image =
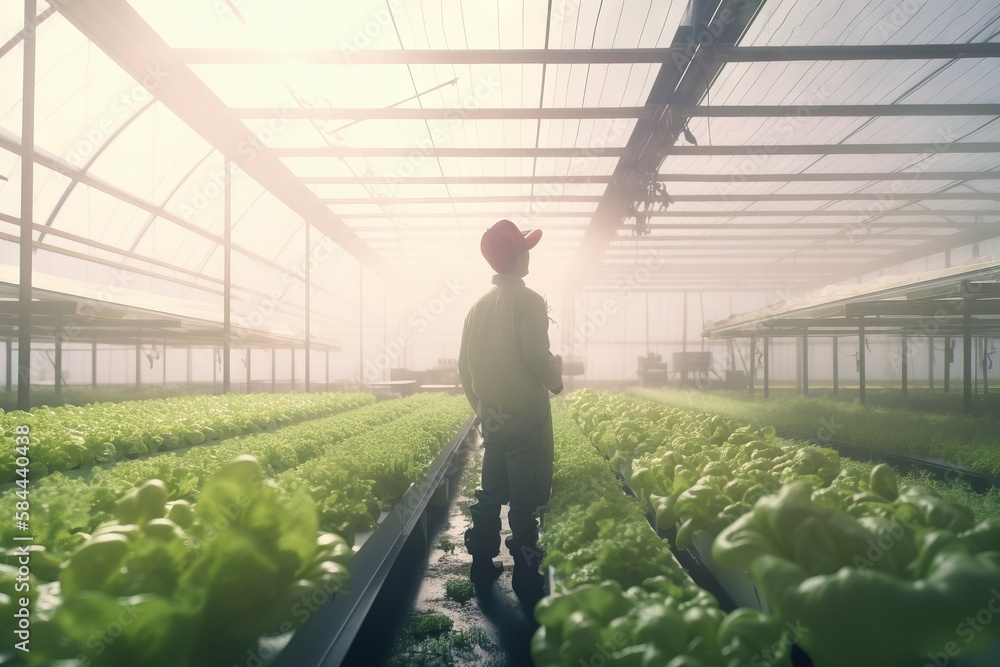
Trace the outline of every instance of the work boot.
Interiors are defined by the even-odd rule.
[[[525,614],[529,620],[534,620],[533,611],[535,606],[544,596],[544,576],[535,569],[519,567],[516,563],[512,575],[512,589],[519,601]]]
[[[473,562],[470,571],[470,579],[475,584],[489,584],[496,580],[503,571],[503,564],[493,561],[493,556],[498,554],[499,536],[499,530],[495,536],[491,535],[489,539],[484,540],[481,531],[478,532],[471,528],[465,531],[464,538],[465,547],[473,557]],[[495,542],[498,547],[492,547],[491,542]]]
[[[544,577],[539,571],[540,566],[544,553],[539,549],[537,544],[526,544],[517,542],[511,536],[505,539],[505,544],[514,559],[514,566],[512,576],[512,588],[529,620],[533,620],[533,608],[544,596]]]
[[[479,556],[474,556],[472,565],[470,569],[470,579],[474,584],[481,585],[489,584],[495,581],[502,573],[504,569],[502,563],[497,562],[490,558]]]

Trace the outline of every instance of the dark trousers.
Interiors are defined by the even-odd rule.
[[[473,524],[465,536],[466,547],[474,557],[491,558],[499,554],[501,525],[500,514],[501,505],[509,503],[508,521],[512,535],[505,543],[514,558],[515,571],[536,572],[543,555],[538,548],[537,508],[548,502],[551,489],[553,465],[553,437],[550,404],[544,403],[535,410],[512,412],[485,406],[481,407],[484,454],[481,483],[482,488],[476,492],[476,502],[470,506]]]

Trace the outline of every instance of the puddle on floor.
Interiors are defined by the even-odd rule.
[[[481,444],[477,441],[463,448],[456,458],[455,473],[449,476],[451,495],[446,507],[430,508],[428,519],[426,545],[409,545],[400,557],[343,664],[394,667],[523,667],[532,665],[529,648],[534,626],[525,615],[511,589],[512,558],[503,546],[498,560],[504,563],[504,572],[497,581],[465,602],[450,599],[447,593],[448,581],[467,582],[471,558],[464,549],[463,535],[470,522],[468,508],[478,485],[482,454]],[[505,507],[502,512],[504,527],[501,539],[507,536]]]

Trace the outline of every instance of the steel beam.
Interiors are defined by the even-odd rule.
[[[585,203],[598,203],[602,197],[595,195],[540,195],[510,195],[476,196],[432,197],[361,197],[339,198],[322,198],[323,203],[330,205],[359,205],[364,204],[385,206],[419,204],[454,204],[508,202],[518,202],[544,204],[555,203],[570,203],[574,202]],[[999,200],[1000,195],[995,195]]]
[[[680,115],[690,117],[765,118],[778,117],[801,118],[800,109],[807,113],[808,117],[905,117],[960,116],[1000,116],[1000,104],[957,104],[870,104],[801,106],[795,105],[744,105],[696,106],[680,107],[677,111]]]
[[[919,217],[939,216],[951,219],[959,218],[1000,217],[1000,210],[992,209],[894,209],[868,214],[864,209],[776,210],[720,210],[716,211],[682,210],[673,208],[663,211],[655,211],[650,214],[651,218],[697,218],[786,217],[790,218],[831,217],[848,219],[851,223],[839,225],[845,232],[864,237],[868,223],[858,222],[859,213],[873,218],[910,216]],[[443,210],[428,212],[413,212],[343,213],[339,216],[345,220],[402,219],[435,219],[502,218],[512,215],[510,211],[477,211],[461,212]],[[531,218],[586,218],[594,213],[590,211],[538,211],[531,214]],[[618,223],[606,227],[606,232],[612,232],[622,227]],[[901,223],[892,227],[909,226]],[[951,220],[951,227],[959,224]],[[727,225],[731,230],[735,225]],[[650,225],[651,230],[657,228]]]
[[[961,325],[963,314],[956,312],[954,314],[935,317],[932,321],[926,317],[869,317],[866,321],[869,330],[922,326],[930,329],[935,327],[956,326]],[[842,328],[854,328],[857,323],[856,316],[849,317],[809,318],[791,318],[777,319],[760,325],[762,329],[777,331],[784,329],[811,328],[837,329]],[[992,323],[1000,326],[1000,321],[981,320],[986,325]]]
[[[828,182],[832,181],[857,182],[888,180],[893,181],[935,181],[1000,180],[1000,170],[979,172],[959,171],[894,172],[816,172],[777,174],[773,173],[730,173],[708,174],[686,173],[660,173],[656,180],[663,183],[678,182],[697,182],[737,184],[755,182],[792,182],[807,181]],[[609,184],[612,180],[612,176],[596,176],[553,174],[530,176],[523,175],[513,176],[503,175],[481,176],[352,176],[303,176],[299,179],[305,184],[439,184],[443,185],[494,184],[531,184],[552,183],[575,184]]]
[[[1000,301],[988,299],[983,300],[971,299],[952,299],[948,300],[912,301],[903,301],[895,300],[862,302],[845,304],[844,309],[845,316],[867,315],[872,316],[911,316],[929,318],[945,317],[962,313],[966,309],[977,315],[991,314],[1000,316]]]
[[[323,184],[365,184],[369,185],[390,184],[426,184],[449,185],[488,184],[529,184],[548,183],[571,184],[608,184],[611,180],[611,176],[594,176],[559,174],[530,176],[508,176],[504,175],[488,176],[346,176],[301,176],[301,182],[312,185]]]
[[[666,156],[734,156],[836,155],[936,154],[949,153],[1000,153],[1000,142],[955,142],[951,143],[884,143],[834,144],[754,145],[672,146]]]
[[[264,119],[279,118],[302,119],[347,120],[508,120],[650,118],[654,110],[648,107],[556,107],[512,108],[424,108],[386,107],[364,108],[286,107],[278,108],[250,107],[231,110],[240,119]],[[820,105],[807,107],[809,117],[893,117],[994,116],[1000,115],[1000,104],[983,103],[979,104],[886,104]],[[796,113],[800,108],[792,105],[737,105],[705,106],[677,106],[676,113],[685,117],[739,118],[802,117]]]
[[[399,107],[353,108],[299,107],[271,108],[256,107],[252,108],[233,108],[232,112],[238,117],[244,119],[269,119],[273,118],[347,120],[479,120],[586,119],[625,119],[649,117],[651,110],[646,107],[587,107],[501,108],[441,108]],[[1000,105],[984,105],[974,106],[991,107],[996,106],[1000,110]],[[999,110],[993,115],[1000,115]]]
[[[986,141],[965,141],[950,143],[847,144],[772,144],[750,145],[672,146],[665,157],[698,157],[746,155],[876,155],[959,153],[1000,153],[1000,142]],[[593,149],[585,146],[524,148],[474,148],[414,146],[307,146],[307,147],[270,148],[270,153],[279,158],[296,157],[364,157],[409,157],[413,156],[432,157],[568,157],[572,158],[629,157],[627,148],[609,146]]]
[[[800,240],[838,240],[846,242],[862,241],[866,239],[901,240],[932,240],[942,235],[931,233],[889,233],[848,235],[849,229],[843,223],[829,222],[802,224],[791,222],[772,224],[754,221],[749,223],[732,224],[718,223],[666,223],[649,225],[651,230],[669,232],[692,229],[728,233],[685,235],[666,233],[653,233],[641,236],[635,236],[623,226],[618,229],[620,234],[609,241],[612,247],[636,243],[646,244],[721,240],[766,242]],[[370,243],[397,243],[397,237],[403,233],[418,231],[421,236],[429,233],[446,232],[452,233],[447,238],[471,237],[477,240],[483,230],[478,227],[458,224],[442,225],[429,224],[410,229],[391,226],[358,225],[353,228]],[[567,234],[586,230],[587,224],[563,223],[545,229],[547,243],[553,241],[566,242],[579,240],[580,234]],[[934,229],[952,229],[960,223],[923,222],[919,223],[881,222],[874,221],[866,227],[891,230],[897,229],[903,225]],[[791,232],[771,235],[739,233],[757,229],[771,229]],[[810,230],[835,230],[841,234],[806,234]]]
[[[32,310],[34,315],[71,315],[77,313],[78,305],[76,301],[69,300],[63,301],[48,300],[42,301],[32,301]],[[20,314],[20,306],[19,302],[13,301],[2,301],[0,304],[0,316],[9,315],[15,316]]]
[[[750,220],[726,223],[684,222],[653,223],[646,226],[652,231],[689,229],[704,230],[725,230],[736,231],[760,229],[799,231],[827,229],[838,230],[848,238],[868,238],[871,229],[897,229],[902,228],[925,229],[953,229],[958,228],[967,229],[977,225],[985,227],[986,223],[962,222],[950,220],[932,221],[883,221],[875,220],[858,225],[855,217],[853,223],[825,221],[817,222],[774,222]],[[745,217],[748,212],[741,212],[739,217]],[[814,211],[809,215],[814,215],[818,212]],[[755,217],[771,217],[769,216],[751,216]],[[848,213],[845,217],[851,217]]]
[[[613,64],[687,62],[694,48],[686,45],[665,48],[567,49],[478,49],[467,50],[401,49],[384,50],[350,49],[314,49],[280,53],[264,49],[206,48],[177,48],[172,51],[179,62],[205,64],[256,64],[287,63],[348,65],[363,64],[398,65],[431,64]],[[980,43],[964,44],[846,45],[812,46],[739,46],[721,43],[713,49],[715,58],[724,62],[757,62],[899,60],[975,59],[1000,57],[1000,43]],[[741,33],[745,25],[741,24],[736,32]]]
[[[512,148],[490,147],[471,148],[465,147],[429,147],[423,146],[381,147],[322,146],[320,147],[292,147],[271,149],[270,153],[279,158],[299,157],[372,158],[416,157],[427,158],[452,157],[484,158],[491,157],[507,158],[530,157],[566,157],[570,158],[623,157],[626,149],[617,147],[603,147],[596,149],[590,149],[586,147],[548,147],[532,148],[522,147]]]
[[[27,412],[30,408],[31,364],[31,339],[33,260],[32,230],[34,194],[35,108],[36,58],[36,35],[34,23],[37,19],[37,0],[24,0],[23,28],[21,136],[20,156],[21,170],[19,256],[18,280],[19,308],[18,353],[18,385],[17,408]]]
[[[670,195],[675,202],[801,202],[864,201],[894,202],[899,201],[951,200],[964,201],[1000,201],[1000,193],[984,192],[945,192],[887,193],[754,194],[730,194]],[[447,204],[510,202],[535,203],[541,205],[558,202],[563,203],[599,203],[603,197],[596,195],[512,195],[437,197],[372,197],[322,198],[322,202],[329,205],[358,205]]]
[[[709,339],[717,341],[737,337],[745,337],[767,333],[773,337],[786,338],[800,337],[806,335],[812,338],[828,338],[845,335],[845,329],[841,328],[826,329],[820,328],[795,328],[772,330],[750,328],[746,329],[732,329],[722,333],[710,332]],[[880,336],[897,336],[905,333],[911,336],[926,336],[927,332],[919,327],[899,327],[888,329],[882,329],[869,333]],[[986,337],[1000,335],[1000,322],[993,325],[986,325],[979,321],[974,320],[973,329],[973,335]],[[934,330],[937,334],[962,336],[962,324],[956,324]]]

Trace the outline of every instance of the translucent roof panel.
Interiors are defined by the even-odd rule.
[[[961,3],[929,2],[900,3],[896,0],[846,0],[836,3],[819,0],[768,0],[744,37],[742,45],[798,45],[927,44],[981,41],[996,29],[997,5],[991,0],[967,0]]]
[[[588,119],[544,120],[540,122],[539,147],[564,148],[578,148],[590,150],[596,153],[606,147],[624,147],[635,128],[636,119],[624,118]]]
[[[386,31],[385,2],[363,1],[335,4],[324,0],[296,0],[296,12],[303,20],[289,21],[288,3],[207,3],[196,0],[129,0],[132,7],[173,47],[235,47],[254,48],[268,43],[274,48],[320,48],[334,44],[351,45],[356,38],[355,29],[359,27],[371,48],[386,48],[399,47],[390,25]],[[367,30],[369,21],[378,29]]]
[[[988,154],[978,153],[942,153],[925,152],[916,154],[864,155],[839,155],[819,156],[814,166],[832,172],[852,171],[856,172],[873,171],[885,172],[898,171],[912,172],[929,171],[978,171],[991,168],[997,163],[997,158]]]
[[[198,141],[185,154],[181,161],[184,166],[184,173],[174,179],[175,183],[174,188],[162,198],[163,207],[166,211],[182,220],[218,237],[224,234],[224,208],[225,164],[221,155]],[[233,201],[240,198],[239,188],[243,183],[233,180]]]
[[[546,77],[543,105],[547,107],[560,108],[613,106],[640,106],[645,103],[659,67],[652,64],[558,64],[551,67]]]
[[[543,48],[546,7],[537,4],[507,3],[464,3],[459,0],[444,2],[398,2],[389,5],[398,16],[396,23],[404,47],[414,49],[481,48],[498,49]]]
[[[37,48],[35,101],[36,109],[35,142],[38,147],[57,155],[71,165],[82,167],[144,107],[155,100],[148,89],[127,75],[112,60],[96,47],[60,14],[55,13],[38,27],[37,38],[41,47]],[[16,134],[20,135],[20,114],[18,110]]]
[[[553,3],[551,48],[611,48],[660,47],[669,45],[684,12],[686,2],[675,0],[667,2],[644,2],[640,0],[619,0],[600,3],[581,3],[570,0],[558,0]]]
[[[89,169],[90,174],[149,202],[165,202],[180,183],[211,150],[210,146],[175,116],[159,104],[155,104],[139,115],[101,154]],[[130,169],[121,169],[124,164],[132,165]]]
[[[382,108],[390,106],[441,108],[512,107],[538,105],[541,80],[541,65],[420,65],[382,64],[320,64],[286,62],[271,64],[194,64],[190,67],[227,105],[236,108],[265,108],[307,107],[326,108]],[[583,80],[577,93],[583,94]],[[410,99],[419,94],[419,101]]]
[[[294,260],[303,254],[302,247],[293,245],[292,241],[301,231],[302,221],[285,205],[272,195],[255,184],[244,176],[237,174],[233,179],[246,179],[247,187],[243,188],[242,196],[238,199],[234,198],[232,216],[233,221],[232,236],[233,243],[284,266],[291,266]]]
[[[0,132],[13,136],[20,136],[21,129],[22,109],[21,101],[22,97],[23,45],[19,43],[0,58],[0,81],[4,81],[4,85],[0,86]]]
[[[34,216],[37,221],[47,221],[55,210],[71,181],[68,176],[36,164],[33,173],[35,195],[33,201]],[[20,161],[18,161],[18,172],[15,180],[20,185],[20,175],[19,171]],[[16,186],[11,183],[6,186],[13,190]]]
[[[121,248],[129,248],[144,228],[149,216],[148,212],[88,185],[77,183],[67,198],[55,223],[61,230]],[[189,232],[174,226],[174,232],[177,244],[187,239]]]
[[[998,65],[994,60],[964,59],[956,62],[936,60],[807,61],[781,62],[731,63],[726,65],[711,89],[709,97],[701,102],[717,106],[733,104],[779,104],[803,108],[803,114],[808,114],[808,108],[824,104],[885,104],[899,102],[916,103],[946,99],[950,104],[996,101],[996,90],[982,85],[983,78],[996,73]],[[947,98],[927,99],[931,91],[940,91],[944,83],[950,86]],[[920,96],[916,91],[923,88],[926,92]]]
[[[203,264],[203,258],[217,245],[213,240],[202,237],[180,229],[175,223],[161,218],[154,218],[144,229],[143,234],[137,239],[134,252],[218,278],[222,275],[221,262],[219,266]]]
[[[547,3],[470,3],[459,0],[359,0],[349,3],[330,3],[323,0],[298,0],[294,6],[299,20],[290,22],[285,4],[202,3],[197,0],[129,0],[134,8],[172,47],[201,47],[254,48],[265,42],[275,48],[323,48],[390,49],[394,48],[423,49],[474,48],[489,49],[544,48]],[[554,0],[550,48],[614,48],[668,46],[685,9],[685,1],[651,2],[643,0],[611,0],[601,3],[580,3],[569,0]]]

